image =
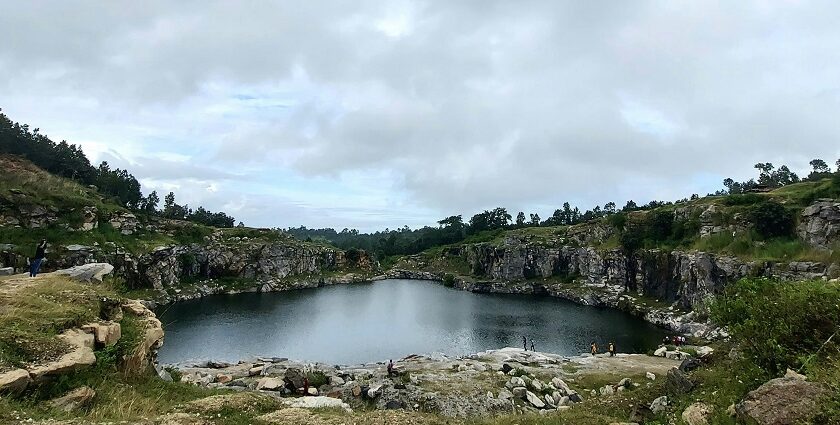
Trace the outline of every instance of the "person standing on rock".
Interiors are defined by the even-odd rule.
[[[534,343],[532,338],[530,345],[531,351],[534,352],[535,352],[535,348]]]
[[[612,342],[610,342],[608,346],[609,355],[610,357],[614,357],[615,355],[615,344]]]
[[[591,344],[590,349],[591,347],[591,353],[593,356],[597,355],[598,351],[596,342],[594,340]]]
[[[522,338],[523,344],[523,348],[526,352],[527,350],[527,339],[524,335]]]
[[[40,269],[41,264],[45,256],[45,251],[47,244],[46,239],[42,239],[40,243],[36,246],[36,250],[35,255],[33,259],[30,263],[30,277],[36,277]]]
[[[389,377],[393,375],[394,369],[394,365],[393,360],[389,360],[389,362],[387,366],[387,373]]]

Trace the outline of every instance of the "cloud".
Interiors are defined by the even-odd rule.
[[[840,104],[840,62],[830,53],[840,49],[840,29],[835,25],[839,7],[830,2],[643,2],[471,1],[397,1],[387,2],[285,2],[281,3],[171,2],[80,4],[25,2],[6,8],[0,18],[0,98],[7,115],[41,128],[55,138],[79,142],[97,158],[118,157],[143,181],[190,191],[182,196],[216,209],[235,208],[244,222],[265,225],[359,225],[367,229],[427,224],[452,213],[469,214],[499,205],[546,214],[567,200],[585,207],[610,201],[672,199],[715,190],[724,177],[746,178],[755,162],[770,161],[803,170],[812,157],[840,158],[840,123],[834,115]]]

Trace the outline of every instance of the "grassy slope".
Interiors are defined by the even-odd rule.
[[[735,236],[727,232],[701,239],[697,234],[675,241],[666,241],[656,245],[649,245],[644,248],[695,250],[734,256],[746,261],[813,261],[827,263],[840,263],[840,249],[832,251],[818,250],[810,247],[796,237],[786,237],[763,240],[753,231],[739,233]],[[804,182],[791,185],[766,193],[746,195],[707,197],[681,204],[662,206],[650,211],[631,212],[627,220],[638,220],[656,210],[673,211],[679,208],[686,208],[692,211],[692,218],[696,221],[703,210],[713,204],[717,206],[720,212],[715,219],[715,224],[724,225],[735,223],[737,216],[746,216],[752,206],[763,200],[773,200],[786,206],[794,216],[797,225],[802,210],[819,198],[836,197],[840,187],[829,178],[816,182]],[[582,231],[588,226],[609,225],[607,219],[599,219],[591,222],[568,226],[532,227],[518,229],[489,231],[470,236],[462,242],[446,246],[429,249],[419,255],[427,264],[424,271],[445,272],[463,276],[471,275],[469,267],[458,258],[442,255],[450,248],[477,243],[485,243],[501,247],[508,238],[527,241],[531,244],[548,246],[575,245],[567,236]],[[618,236],[614,236],[593,247],[602,251],[619,248]],[[399,267],[407,267],[407,263],[391,260]]]

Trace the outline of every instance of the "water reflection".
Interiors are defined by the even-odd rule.
[[[214,359],[232,361],[255,356],[273,356],[341,364],[361,363],[403,357],[410,354],[440,352],[452,355],[460,355],[506,346],[521,347],[521,336],[533,339],[538,350],[573,355],[588,351],[590,340],[597,340],[601,346],[614,339],[620,351],[631,352],[646,351],[662,339],[663,332],[639,319],[617,311],[582,306],[549,297],[477,294],[454,290],[430,282],[399,280],[389,280],[368,284],[342,285],[324,288],[263,294],[219,295],[169,306],[158,312],[166,330],[166,340],[159,359],[165,363],[204,359]]]

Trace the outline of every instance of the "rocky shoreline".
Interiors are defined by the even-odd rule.
[[[394,373],[388,374],[385,362],[346,366],[301,362],[280,358],[257,358],[235,364],[210,361],[167,366],[160,374],[170,380],[169,371],[177,371],[182,381],[205,387],[258,392],[273,396],[298,407],[329,407],[351,409],[405,410],[433,413],[449,417],[470,417],[504,413],[530,413],[540,411],[564,410],[588,397],[595,397],[654,380],[680,364],[680,360],[636,354],[620,354],[615,357],[586,355],[569,357],[512,348],[503,348],[460,357],[412,355],[396,361]],[[592,375],[615,377],[616,382],[597,388],[588,388],[585,377]]]
[[[452,288],[477,293],[524,294],[543,295],[563,299],[583,305],[596,307],[613,308],[636,316],[654,325],[682,334],[705,339],[714,339],[727,336],[726,332],[707,321],[699,320],[698,313],[691,311],[687,312],[676,308],[674,306],[660,307],[651,306],[614,286],[596,285],[584,285],[572,288],[568,285],[537,282],[526,282],[471,281],[455,277],[451,283]],[[446,277],[445,273],[437,273],[399,269],[390,271],[384,275],[377,276],[373,280],[396,279],[426,280],[445,284]]]

